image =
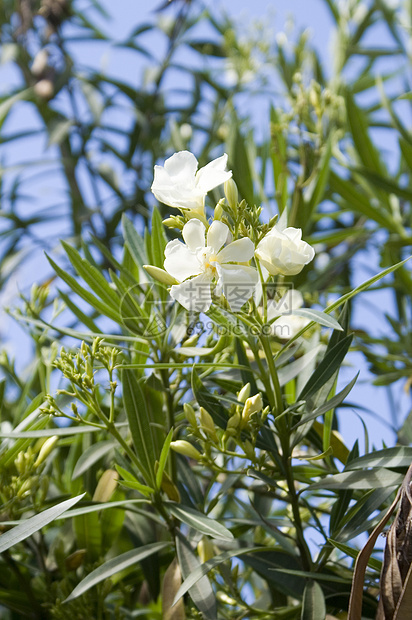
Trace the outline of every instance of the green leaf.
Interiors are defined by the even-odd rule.
[[[353,460],[347,465],[346,470],[362,469],[372,467],[398,468],[401,467],[408,468],[412,461],[412,447],[401,446],[399,447],[389,448],[376,451]]]
[[[345,544],[332,539],[328,537],[328,541],[335,547],[344,553],[348,556],[356,559],[359,553],[359,549],[354,549]],[[382,566],[382,562],[374,558],[370,557],[368,561],[369,567],[380,573]]]
[[[287,148],[286,141],[281,128],[280,120],[275,108],[271,106],[270,116],[271,124],[271,155],[274,177],[274,182],[276,194],[276,198],[279,208],[279,213],[282,213],[287,204],[288,194],[288,179],[289,173],[287,163]]]
[[[294,430],[296,428],[312,419],[314,419],[321,415],[323,415],[329,411],[334,409],[340,405],[344,401],[346,397],[350,392],[355,384],[359,374],[358,372],[357,374],[350,383],[337,394],[318,407],[313,411],[302,417],[302,418],[296,425],[292,426],[291,430]]]
[[[381,515],[371,517],[371,515],[381,508],[393,494],[394,490],[392,487],[386,488],[385,487],[365,493],[363,497],[354,505],[350,509],[338,523],[340,530],[337,538],[341,541],[352,539],[364,532],[373,528],[376,520],[380,521]]]
[[[304,194],[304,198],[306,203],[306,208],[302,211],[303,225],[310,224],[311,216],[314,211],[323,198],[328,183],[330,167],[330,162],[332,151],[332,146],[333,140],[330,136],[322,154],[318,172]],[[298,221],[300,223],[299,218]]]
[[[102,581],[109,578],[115,574],[164,549],[169,546],[169,543],[162,542],[158,543],[152,543],[139,548],[128,551],[108,561],[90,573],[82,580],[65,600],[64,603],[74,600]]]
[[[360,213],[368,218],[393,232],[399,232],[399,226],[387,211],[383,211],[380,206],[373,203],[361,192],[361,189],[354,184],[352,180],[344,180],[331,170],[330,175],[330,184],[332,192],[339,194],[345,201],[350,209]]]
[[[118,482],[123,486],[134,489],[138,491],[146,497],[150,497],[155,491],[154,489],[143,484],[138,481],[133,474],[132,474],[124,468],[117,464],[114,465],[116,469],[123,478],[124,480]]]
[[[353,471],[345,472],[330,476],[324,478],[320,481],[310,485],[309,489],[335,490],[350,489],[372,489],[386,487],[398,487],[402,482],[405,476],[383,468],[363,471]]]
[[[282,551],[275,551],[271,549],[264,552],[256,552],[245,555],[243,561],[250,566],[268,582],[270,586],[286,595],[296,598],[303,595],[305,584],[305,579],[297,575],[288,574],[277,572],[275,570],[284,568],[298,571],[302,569],[299,559]]]
[[[114,313],[118,312],[120,301],[120,299],[115,290],[110,287],[109,283],[98,269],[86,260],[81,257],[77,250],[65,242],[63,240],[62,244],[68,256],[70,261],[77,273],[100,298]]]
[[[72,478],[73,480],[79,477],[84,473],[110,451],[110,449],[115,447],[118,444],[113,440],[106,440],[92,445],[83,453],[81,455],[77,462],[72,474]]]
[[[167,240],[159,210],[156,208],[154,208],[152,216],[151,239],[151,244],[153,263],[156,267],[163,268],[165,256],[164,257],[164,252],[167,242]]]
[[[335,329],[339,331],[343,331],[342,327],[339,324],[335,319],[324,312],[313,309],[305,308],[301,308],[299,309],[293,310],[292,314],[294,315],[301,316],[317,323],[321,325]]]
[[[122,372],[123,394],[123,401],[129,424],[135,450],[139,460],[139,468],[148,485],[155,487],[155,480],[154,469],[156,458],[150,418],[146,402],[146,396],[142,388],[143,379],[136,381],[133,371],[124,369]]]
[[[252,548],[233,549],[222,553],[208,560],[204,563],[198,566],[184,581],[177,592],[172,605],[175,605],[181,597],[185,595],[197,582],[211,570],[229,559],[233,557],[240,557],[246,554],[256,552],[263,552],[268,549],[264,547],[250,547]]]
[[[206,516],[200,512],[192,508],[171,502],[167,502],[166,505],[171,514],[180,521],[200,532],[203,534],[214,538],[233,541],[233,534],[225,527],[215,520]]]
[[[156,485],[159,490],[162,483],[163,475],[170,450],[170,446],[173,436],[173,427],[169,432],[167,436],[163,445],[159,460],[159,464],[158,469],[156,473]]]
[[[217,614],[216,598],[209,580],[205,575],[199,581],[190,587],[189,594],[197,608],[201,611],[206,620],[216,620]],[[186,579],[198,569],[200,565],[198,558],[194,553],[190,545],[180,532],[179,532],[176,538],[176,547],[179,564],[183,578]],[[179,600],[176,595],[175,601]]]
[[[66,436],[101,431],[101,428],[93,426],[87,426],[86,424],[82,426],[54,427],[54,428],[39,430],[19,431],[15,430],[8,432],[4,432],[0,433],[0,438],[9,438],[14,439],[31,438],[50,437],[55,435],[60,436]],[[120,423],[115,425],[117,428],[126,426],[128,423]],[[45,420],[46,424],[47,420]]]
[[[110,318],[116,322],[121,324],[121,317],[119,313],[88,291],[79,284],[75,278],[62,269],[46,254],[47,259],[58,276],[69,286],[72,291],[78,295],[94,308],[101,314]]]
[[[303,596],[301,620],[324,620],[326,616],[326,608],[324,595],[322,589],[317,581],[309,581],[305,588]]]
[[[109,509],[118,508],[122,508],[127,511],[128,510],[133,510],[133,505],[145,505],[149,504],[148,500],[140,499],[130,499],[126,500],[121,500],[102,503],[100,502],[94,502],[89,505],[85,506],[72,510],[70,510],[59,518],[63,519],[77,517],[77,516]]]
[[[76,540],[77,548],[86,550],[86,557],[87,561],[93,563],[97,561],[102,554],[102,525],[100,517],[97,511],[91,511],[86,513],[81,513],[73,518],[73,528]]]
[[[253,180],[246,142],[234,120],[233,125],[233,133],[231,141],[230,156],[230,163],[233,173],[233,177],[239,190],[241,197],[245,199],[248,204],[252,206],[254,205],[254,195]]]
[[[329,351],[327,351],[321,362],[313,374],[303,388],[297,400],[306,400],[317,392],[334,375],[335,371],[339,369],[349,349],[353,336],[349,335],[339,342]]]
[[[22,522],[11,530],[2,534],[0,538],[0,553],[2,553],[18,543],[24,540],[51,522],[55,520],[63,513],[68,510],[82,498],[86,494],[84,493],[75,497],[65,501],[34,516]]]
[[[199,405],[205,408],[212,417],[214,422],[223,429],[226,429],[228,416],[225,409],[214,395],[207,390],[202,383],[193,365],[192,376],[192,387],[193,393]]]
[[[356,104],[352,95],[348,92],[346,99],[346,105],[347,115],[352,136],[357,152],[361,160],[365,167],[382,175],[385,175],[385,169],[382,163],[380,155],[370,138],[368,130],[369,126],[369,122],[365,114]]]
[[[145,252],[143,239],[138,233],[132,222],[123,214],[122,221],[123,231],[126,245],[130,253],[139,269],[143,269],[143,265],[149,263]]]

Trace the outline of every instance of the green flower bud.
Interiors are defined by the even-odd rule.
[[[105,471],[99,480],[92,499],[96,502],[108,502],[112,496],[117,487],[119,475],[117,471],[109,469]]]
[[[242,387],[238,394],[237,400],[240,402],[245,403],[247,399],[250,395],[251,388],[250,383],[247,383],[246,385]]]
[[[261,395],[257,394],[256,396],[250,397],[246,400],[245,405],[243,409],[242,414],[241,428],[244,428],[247,424],[252,414],[256,413],[262,410],[263,406],[263,401]]]
[[[180,230],[182,230],[184,225],[184,221],[182,217],[180,216],[172,216],[163,220],[163,225],[164,225],[169,228],[176,228]]]
[[[224,184],[224,190],[226,199],[230,207],[235,215],[236,215],[238,207],[238,190],[236,184],[232,178],[229,178]]]
[[[195,429],[197,428],[197,422],[195,412],[193,408],[190,404],[186,403],[184,403],[183,408],[186,418],[192,427]]]
[[[237,412],[232,416],[231,416],[227,422],[227,426],[226,429],[229,430],[233,430],[238,428],[240,424],[241,418],[240,414]]]
[[[202,564],[215,556],[214,547],[213,543],[210,539],[205,536],[204,535],[197,545],[198,556]]]
[[[219,201],[216,206],[214,210],[214,220],[221,220],[224,213],[224,211],[221,203],[223,202],[221,201]]]
[[[202,428],[213,440],[217,442],[217,438],[216,431],[213,419],[211,415],[202,407],[200,407],[200,420]]]
[[[218,591],[216,594],[216,598],[222,603],[232,606],[236,606],[237,605],[237,601],[222,591]]]
[[[58,441],[58,436],[52,436],[47,439],[42,446],[35,462],[34,463],[33,467],[39,467],[46,459],[55,447]]]
[[[201,455],[199,451],[193,446],[188,442],[184,440],[178,440],[170,443],[170,447],[176,452],[183,455],[198,461],[201,459]]]
[[[146,272],[154,279],[164,284],[169,285],[173,285],[178,284],[178,281],[172,276],[163,269],[150,265],[143,265]]]

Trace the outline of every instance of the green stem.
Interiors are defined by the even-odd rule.
[[[254,357],[260,371],[260,376],[263,384],[265,388],[267,398],[269,402],[271,409],[276,409],[276,398],[271,385],[270,380],[268,380],[267,374],[261,360],[259,355],[259,351],[254,345],[249,342],[249,345],[254,355]]]
[[[295,484],[292,467],[291,466],[291,458],[289,454],[289,439],[288,435],[284,435],[281,439],[283,456],[284,467],[292,511],[295,529],[296,531],[296,541],[301,557],[303,570],[308,571],[312,570],[312,561],[310,551],[304,536],[302,520],[301,519],[298,495],[295,488]]]
[[[273,385],[273,390],[275,398],[275,416],[280,414],[283,412],[283,408],[282,395],[280,385],[272,351],[269,338],[262,334],[259,337],[259,338],[263,348],[267,362],[271,380]]]
[[[164,388],[166,405],[167,415],[167,433],[174,425],[174,407],[173,396],[170,387],[168,369],[161,370],[161,375]],[[176,456],[174,452],[170,451],[168,460],[170,464],[170,475],[173,482],[175,483],[177,479],[177,469]]]
[[[110,433],[123,448],[124,450],[138,470],[139,471],[141,470],[141,466],[138,458],[116,428],[114,423],[107,421],[107,428]]]

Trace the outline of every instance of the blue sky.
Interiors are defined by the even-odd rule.
[[[329,72],[332,72],[333,56],[332,52],[333,26],[326,4],[321,0],[275,0],[269,3],[265,0],[223,0],[219,2],[208,0],[205,4],[226,12],[236,20],[240,28],[247,28],[253,20],[263,20],[273,31],[273,37],[285,32],[289,37],[291,17],[295,25],[294,33],[308,28],[313,43],[319,51]],[[98,43],[77,43],[72,44],[72,51],[81,62],[103,70],[119,79],[134,83],[140,79],[144,61],[124,49],[114,47],[109,49]],[[103,30],[108,31],[118,41],[124,40],[134,25],[156,17],[151,7],[158,3],[145,3],[134,0],[121,0],[114,4],[112,0],[103,0],[103,4],[111,16],[110,21],[101,20],[100,24]],[[353,377],[357,370],[361,369],[360,381],[347,400],[374,408],[381,417],[388,418],[386,396],[382,398],[382,390],[377,391],[364,383],[369,380],[365,364],[361,355],[351,355],[349,359],[353,365],[342,372],[341,387]],[[381,331],[383,324],[383,313],[390,309],[389,298],[381,296],[370,306],[373,295],[369,295],[357,306],[354,318],[358,327],[373,325],[374,330]],[[8,292],[9,299],[3,302],[8,303],[18,287],[25,290],[33,280],[40,281],[50,270],[40,251],[31,266],[21,271]],[[342,430],[349,443],[363,434],[362,424],[355,412],[350,410],[341,411]],[[26,103],[17,108],[10,121],[9,132],[14,128],[33,127],[39,124]],[[43,178],[38,185],[38,194],[44,206],[53,206],[61,189],[58,183]],[[382,437],[389,441],[387,428],[367,415],[366,420],[374,441],[378,442]],[[0,81],[4,93],[11,83],[16,83],[17,76],[7,64],[0,67]],[[370,257],[360,257],[358,272],[356,278],[358,283],[370,277]],[[145,39],[156,54],[162,44],[161,37],[148,34]],[[31,157],[44,157],[44,144],[33,139]],[[24,160],[27,154],[17,150],[13,152],[7,151],[8,163]],[[13,326],[14,347],[20,347],[25,337]],[[261,118],[266,126],[265,106],[261,110],[254,107],[257,125]],[[400,393],[400,409],[405,412],[409,404],[409,397]],[[3,335],[9,328],[9,322],[3,323]],[[162,18],[173,15],[170,10],[163,13]],[[53,156],[53,149],[49,150],[46,156]],[[206,36],[207,32],[199,32],[199,37]],[[376,271],[380,270],[376,263]]]

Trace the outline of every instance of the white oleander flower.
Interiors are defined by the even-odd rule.
[[[199,215],[203,215],[205,197],[208,192],[231,178],[232,172],[226,170],[227,160],[226,154],[214,160],[199,170],[197,158],[188,151],[180,151],[166,160],[164,166],[154,166],[154,179],[151,190],[157,199],[167,205]]]
[[[301,239],[302,235],[302,230],[298,228],[288,227],[281,230],[275,225],[259,243],[256,249],[255,254],[263,266],[273,275],[279,274],[288,276],[300,273],[304,266],[314,259],[315,253],[314,249],[307,243]]]
[[[206,312],[212,303],[211,290],[211,283],[216,282],[216,293],[224,295],[233,311],[239,311],[244,304],[252,295],[258,282],[258,275],[255,268],[240,263],[248,262],[254,255],[254,243],[247,237],[239,239],[225,245],[230,239],[230,231],[226,224],[216,220],[211,225],[205,238],[206,229],[203,223],[198,219],[190,219],[183,228],[182,234],[185,244],[178,240],[174,240],[168,243],[165,249],[164,269],[181,283],[171,287],[171,296],[189,311]]]
[[[293,289],[289,289],[282,297],[279,301],[269,300],[267,308],[267,318],[269,322],[275,317],[279,317],[271,323],[271,332],[279,338],[287,340],[297,334],[303,328],[310,323],[310,319],[293,314],[293,311],[301,308],[304,302],[303,297],[300,291]]]

